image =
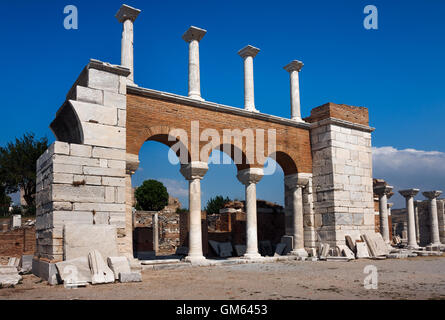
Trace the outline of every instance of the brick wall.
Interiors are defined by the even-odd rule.
[[[34,254],[36,246],[36,235],[34,226],[29,228],[22,228],[0,233],[0,256],[15,257],[19,257],[24,254]]]
[[[327,103],[323,105],[315,108],[311,110],[311,115],[303,120],[311,123],[314,122],[329,118],[334,118],[347,121],[354,123],[368,126],[369,122],[368,109],[363,107],[358,107],[341,104]]]
[[[281,166],[286,175],[298,172],[312,172],[312,162],[310,145],[309,130],[239,115],[196,107],[189,105],[152,98],[140,96],[133,94],[127,94],[127,152],[138,156],[141,146],[148,140],[155,140],[170,146],[176,142],[166,140],[171,129],[177,128],[184,129],[188,135],[190,144],[191,130],[191,121],[199,121],[201,131],[207,128],[217,129],[222,141],[223,129],[238,129],[243,130],[247,128],[265,130],[265,150],[267,150],[267,129],[276,129],[277,161]],[[209,142],[201,142],[201,148]],[[263,165],[257,163],[255,158],[255,166]]]

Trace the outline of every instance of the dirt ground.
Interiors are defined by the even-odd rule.
[[[74,289],[66,289],[63,285],[50,286],[33,275],[25,275],[22,283],[13,288],[0,289],[0,300],[13,299],[132,299],[197,299],[201,300],[218,299],[278,299],[407,299],[445,299],[445,257],[418,257],[406,259],[368,260],[357,260],[349,262],[303,262],[293,261],[205,267],[196,267],[172,270],[143,270],[143,282],[137,283],[97,285]],[[378,271],[378,289],[365,289],[363,283],[366,276],[363,269],[368,265],[375,265]]]

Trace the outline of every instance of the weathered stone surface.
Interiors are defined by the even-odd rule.
[[[0,265],[0,288],[10,287],[15,285],[19,283],[19,282],[22,278],[18,273],[17,268],[14,266],[6,266]]]
[[[104,256],[118,256],[117,237],[116,226],[110,225],[102,225],[70,224],[66,224],[64,228],[64,246],[65,260],[69,260],[80,257],[85,257],[93,250],[97,250]]]
[[[101,254],[98,250],[93,250],[88,253],[88,261],[90,268],[91,272],[92,284],[110,283],[115,281],[115,277],[113,272],[105,263],[103,258]]]
[[[60,277],[64,284],[71,287],[80,286],[84,286],[92,281],[91,273],[89,264],[86,256],[76,258],[56,263],[57,270]]]
[[[369,258],[370,256],[368,249],[368,247],[366,243],[364,242],[356,242],[356,248],[357,252],[356,253],[356,257],[357,259],[364,258]]]
[[[355,256],[353,251],[349,249],[349,247],[345,245],[338,245],[337,247],[340,252],[340,255],[352,260],[355,259]]]
[[[238,257],[239,257],[243,256],[246,252],[246,245],[234,245],[235,252]]]
[[[219,244],[217,241],[210,240],[208,241],[211,248],[218,257],[220,253]]]
[[[129,272],[125,273],[119,273],[119,281],[123,283],[134,282],[142,282],[142,277],[140,272]]]
[[[219,251],[219,256],[224,258],[226,257],[230,257],[233,255],[233,251],[232,244],[229,242],[218,243]]]
[[[12,258],[9,258],[8,262],[8,266],[12,266],[17,268],[19,265],[20,261],[19,259],[15,257],[10,257]]]
[[[351,251],[355,253],[356,252],[355,241],[352,240],[351,236],[347,235],[345,236],[346,244],[349,248]]]
[[[19,266],[20,268],[20,272],[25,273],[30,273],[32,270],[32,265],[33,255],[22,255]]]
[[[119,274],[122,273],[131,273],[130,265],[128,259],[125,257],[120,256],[122,257],[108,257],[107,260],[108,265],[113,272],[116,280],[119,278]]]
[[[287,246],[285,243],[278,243],[275,250],[275,255],[274,253],[275,257],[277,255],[283,255],[284,252]]]

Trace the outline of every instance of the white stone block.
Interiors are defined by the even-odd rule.
[[[98,212],[107,212],[112,211],[119,212],[117,211],[125,212],[125,204],[103,203],[74,203],[73,208],[76,211],[90,211],[94,210]]]
[[[119,273],[119,280],[121,283],[136,282],[142,282],[142,277],[140,272],[132,272],[128,273]]]
[[[62,202],[66,201],[73,202],[102,202],[105,196],[105,192],[104,187],[100,186],[88,186],[86,185],[82,186],[58,185],[52,185],[52,200],[55,201]]]
[[[53,172],[56,173],[65,173],[78,174],[82,174],[82,166],[80,165],[73,165],[58,163],[54,163],[52,167],[53,167]]]
[[[108,177],[104,176],[103,178],[102,176],[102,184],[105,186],[110,186],[125,187],[125,178],[120,178]]]
[[[120,109],[126,109],[126,95],[121,94],[112,92],[105,91],[104,94],[104,106],[110,107],[114,107]]]
[[[92,153],[92,148],[91,146],[75,144],[70,144],[70,154],[71,156],[84,157],[90,158]]]
[[[53,178],[52,182],[54,183],[71,184],[73,183],[73,174],[61,173],[53,173]]]
[[[80,157],[75,156],[59,155],[54,155],[53,158],[53,162],[54,164],[58,163],[70,165],[87,166],[99,166],[99,159]]]
[[[111,283],[115,281],[113,272],[105,263],[104,259],[99,251],[94,249],[88,253],[88,259],[92,277],[92,284]]]
[[[110,203],[112,203],[116,201],[115,196],[116,192],[114,187],[105,187],[105,202]]]
[[[88,87],[92,88],[97,89],[115,92],[118,92],[120,86],[119,79],[118,75],[103,71],[94,69],[88,69]]]
[[[105,176],[120,177],[124,177],[125,175],[125,170],[121,169],[109,168],[93,167],[89,167],[85,166],[87,167],[83,167],[83,173],[87,175]],[[105,178],[103,176],[102,180]]]
[[[90,185],[98,185],[98,186],[102,185],[102,178],[99,176],[81,175],[74,175],[74,181],[85,181],[85,184]]]
[[[117,160],[121,160],[125,161],[126,159],[126,151],[121,149],[108,148],[96,147],[97,146],[93,147],[93,157],[96,158],[100,158]]]
[[[68,155],[69,153],[70,148],[69,144],[65,142],[55,141],[53,144],[53,150],[54,154],[63,154]]]
[[[109,125],[113,126],[117,124],[117,108],[105,107],[101,105],[71,100],[70,101],[80,121],[85,122],[92,122],[100,124]]]
[[[84,144],[96,146],[115,148],[121,149],[125,150],[126,146],[126,129],[121,127],[117,127],[98,124],[86,122],[82,122],[82,125],[84,133]]]
[[[116,280],[119,279],[119,273],[131,273],[130,265],[128,259],[125,257],[122,256],[118,257],[108,257],[107,260],[108,265],[113,272]]]
[[[78,86],[76,88],[76,95],[74,98],[74,100],[91,103],[103,105],[103,91],[90,88],[86,87]]]
[[[126,127],[126,110],[124,110],[118,109],[118,126],[121,127]]]
[[[119,78],[119,93],[122,94],[126,94],[127,81],[127,77],[121,76]]]
[[[108,166],[109,168],[124,169],[125,171],[126,167],[126,163],[125,161],[115,160],[108,160]]]
[[[117,237],[116,227],[112,225],[108,225],[66,224],[64,228],[64,235],[65,257],[66,261],[74,258],[87,256],[89,252],[95,249],[99,251],[104,256],[118,256]]]

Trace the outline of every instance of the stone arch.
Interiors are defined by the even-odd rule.
[[[209,161],[211,153],[215,150],[221,151],[229,156],[233,161],[236,166],[238,171],[239,171],[253,167],[261,167],[254,163],[248,163],[246,155],[244,151],[240,149],[232,143],[228,144],[226,143],[222,143],[217,146],[210,149],[205,155],[201,155],[207,157],[200,160],[207,162]]]
[[[268,155],[268,157],[274,159],[281,167],[283,171],[285,176],[298,173],[298,169],[297,164],[293,157],[292,157],[288,154],[285,152],[281,151],[277,151]]]
[[[156,141],[161,143],[171,148],[178,143],[178,150],[175,152],[179,159],[181,164],[185,164],[190,162],[191,160],[188,144],[182,143],[180,139],[171,135],[171,130],[169,126],[165,126],[161,125],[162,126],[153,126],[148,128],[140,135],[142,143],[139,143],[138,154],[141,149],[143,144],[147,141]],[[187,154],[182,154],[183,151]]]
[[[67,100],[58,111],[55,118],[50,125],[50,128],[55,136],[57,141],[69,143],[82,144],[84,139],[82,126],[78,115],[72,104]]]

